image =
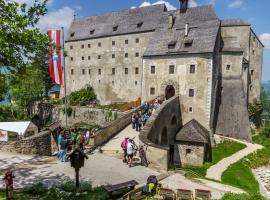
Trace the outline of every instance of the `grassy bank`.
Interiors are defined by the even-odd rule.
[[[269,163],[270,157],[270,126],[261,129],[259,133],[253,137],[253,142],[260,144],[264,146],[264,148],[258,151],[247,156],[241,160],[234,164],[229,167],[222,175],[222,183],[234,186],[240,188],[244,190],[250,194],[256,194],[260,192],[259,188],[259,184],[255,178],[252,172],[252,169],[259,168],[257,167],[263,166]]]
[[[184,167],[184,169],[187,173],[188,176],[193,177],[202,178],[206,176],[207,169],[213,165],[217,163],[224,158],[228,157],[237,152],[245,148],[247,146],[246,145],[239,143],[225,140],[225,141],[217,145],[212,148],[212,162],[207,162],[201,167],[196,167],[188,166]]]
[[[234,186],[242,189],[250,194],[259,193],[259,185],[257,181],[253,175],[251,169],[245,161],[246,160],[242,159],[229,167],[222,175],[222,183]]]

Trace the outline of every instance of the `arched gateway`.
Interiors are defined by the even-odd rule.
[[[165,96],[166,100],[171,98],[171,97],[175,96],[175,89],[172,85],[168,85],[165,90]]]
[[[161,86],[161,91],[164,92],[164,97],[165,95],[166,100],[169,99],[174,96],[179,96],[179,88],[180,88],[178,83],[176,81],[170,80],[166,80],[168,81],[164,81]]]

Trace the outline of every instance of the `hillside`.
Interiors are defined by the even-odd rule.
[[[270,81],[262,83],[262,87],[269,93],[270,93]]]

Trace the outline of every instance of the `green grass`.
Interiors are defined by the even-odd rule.
[[[247,156],[241,160],[231,165],[222,175],[222,183],[234,186],[240,188],[244,190],[250,194],[256,194],[260,192],[259,189],[259,185],[253,174],[251,170],[253,168],[257,168],[264,165],[268,164],[268,163],[270,159],[270,126],[261,129],[258,134],[257,134],[253,137],[253,141],[264,146],[264,148],[258,151]]]
[[[255,153],[251,154],[247,157],[250,161],[250,167],[253,168],[257,168],[264,165],[268,164],[268,163],[270,159],[270,125],[261,129],[258,135],[255,135],[253,138],[253,142],[260,144],[265,147],[263,149],[259,150]]]
[[[251,169],[246,163],[244,160],[244,159],[241,160],[233,164],[223,173],[221,178],[222,182],[222,183],[237,187],[242,189],[250,194],[259,193],[259,185],[257,181],[253,175]]]
[[[225,140],[224,142],[217,145],[212,148],[212,162],[207,162],[201,167],[185,166],[184,169],[187,173],[187,176],[199,178],[204,178],[206,175],[207,169],[213,165],[217,163],[224,158],[228,157],[237,152],[245,148],[247,146],[246,145],[239,143]]]
[[[225,194],[221,200],[267,200],[264,198],[259,194],[251,194],[253,195],[247,194],[235,194],[227,193],[229,194]]]
[[[4,192],[0,192],[0,200],[6,200],[6,197]]]

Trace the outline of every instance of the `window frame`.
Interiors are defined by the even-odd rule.
[[[188,97],[195,97],[195,89],[191,88],[189,88],[188,93]]]
[[[196,65],[194,64],[190,64],[189,67],[189,73],[192,74],[196,74]]]
[[[150,65],[150,74],[156,74],[156,66],[154,65]]]
[[[139,74],[139,67],[136,67],[135,70],[135,74]]]
[[[155,87],[150,86],[152,87],[149,88],[149,92],[150,96],[154,96],[156,93],[155,89],[156,91]]]
[[[124,70],[124,74],[127,75],[128,75],[128,70],[127,66]]]
[[[170,64],[169,67],[169,74],[172,74],[170,75],[175,74],[175,65],[174,64]],[[173,69],[173,73],[171,73],[172,71],[170,70]],[[172,67],[173,67],[174,68],[172,68]]]

